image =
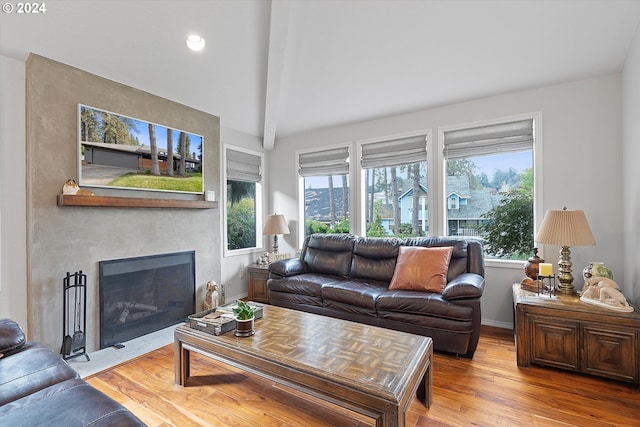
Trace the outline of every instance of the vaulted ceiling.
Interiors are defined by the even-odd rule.
[[[248,0],[174,1],[150,0],[68,1],[48,0],[43,14],[0,13],[0,54],[24,60],[30,51],[221,117],[221,125],[263,138],[267,150],[280,138],[318,128],[413,111],[513,91],[620,71],[640,21],[640,0],[558,0],[554,1],[460,0]],[[195,31],[206,39],[206,48],[197,54],[185,47],[186,36]]]

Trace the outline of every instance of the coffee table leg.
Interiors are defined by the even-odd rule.
[[[390,410],[386,412],[380,417],[376,419],[376,427],[405,427],[406,423],[406,414],[401,411],[399,407],[395,407]]]
[[[174,346],[174,370],[175,380],[176,384],[183,386],[186,384],[186,381],[190,374],[190,351],[184,348],[183,343],[179,339],[175,339]]]
[[[417,397],[423,402],[426,407],[430,407],[432,403],[433,393],[433,383],[432,379],[433,369],[432,371],[431,357],[428,362],[427,370],[424,375],[418,388]]]

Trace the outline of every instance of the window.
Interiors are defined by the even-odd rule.
[[[361,195],[363,199],[363,215],[367,236],[420,236],[428,234],[427,150],[426,134],[393,138],[367,143],[362,143],[360,164],[362,169],[363,190]]]
[[[454,130],[444,132],[445,183],[446,213],[446,234],[456,236],[482,237],[488,257],[507,259],[527,259],[533,246],[534,214],[533,173],[534,119],[527,119]]]
[[[261,227],[262,209],[261,205],[262,155],[238,149],[225,148],[226,175],[226,224],[225,228],[226,240],[226,250],[230,251],[257,248],[261,246]]]
[[[349,160],[349,147],[338,147],[320,151],[298,153],[298,171],[303,191],[303,209],[304,215],[303,222],[304,228],[303,237],[315,233],[348,233],[350,229],[349,215],[350,211]]]

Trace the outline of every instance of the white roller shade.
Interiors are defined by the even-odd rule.
[[[348,147],[342,147],[338,148],[319,151],[299,154],[299,167],[298,172],[302,177],[315,176],[344,175],[349,173],[349,151]]]
[[[388,140],[372,143],[362,144],[362,149],[361,166],[364,168],[376,168],[403,165],[426,161],[427,157],[427,147],[426,135],[419,135],[410,137]]]
[[[501,153],[515,152],[533,149],[533,119],[519,121],[452,131],[444,132],[444,154],[447,159],[456,159]]]
[[[258,182],[262,180],[261,171],[261,157],[251,154],[230,149],[226,149],[227,175],[227,180],[251,182]]]

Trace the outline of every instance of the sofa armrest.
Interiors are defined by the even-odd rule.
[[[299,258],[292,258],[290,259],[279,260],[269,264],[269,272],[274,275],[281,277],[285,277],[294,276],[299,274],[308,273],[308,268],[307,263]]]
[[[451,300],[467,298],[480,298],[483,293],[485,282],[484,278],[478,274],[472,273],[463,273],[448,283],[443,291],[442,295],[445,300]]]
[[[22,330],[16,322],[7,318],[0,319],[0,357],[8,355],[24,346],[26,339]]]

